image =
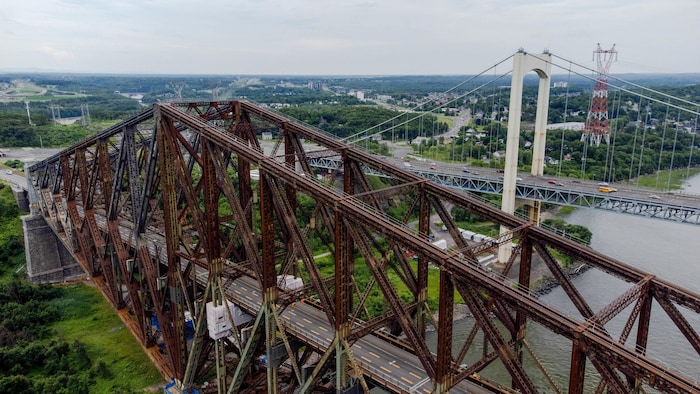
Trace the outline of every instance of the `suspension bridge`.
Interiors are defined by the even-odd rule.
[[[490,205],[436,178],[427,177],[357,147],[373,130],[343,141],[256,104],[240,101],[161,103],[27,169],[29,196],[33,215],[24,222],[43,220],[80,267],[89,275],[162,373],[183,393],[201,389],[201,378],[213,369],[217,378],[205,389],[220,393],[265,392],[369,392],[374,386],[399,393],[492,392],[627,392],[649,388],[672,393],[699,392],[698,374],[657,355],[665,349],[649,349],[658,315],[673,322],[674,331],[662,333],[683,338],[695,357],[700,356],[700,337],[697,332],[700,295],[536,226],[532,221]],[[604,307],[592,307],[556,260],[563,255],[611,275],[622,282]],[[569,342],[565,380],[554,377],[545,366],[546,351],[531,345],[526,332],[536,324]],[[537,260],[561,283],[574,314],[540,301],[531,291],[531,269]],[[448,208],[456,206],[502,227],[500,236],[473,243],[464,239]],[[476,322],[464,343],[455,343],[452,322],[456,298],[461,298]],[[429,238],[431,211],[437,214],[456,246],[452,250],[435,246]],[[479,255],[517,243],[495,271],[479,264]],[[337,159],[331,179],[320,179],[310,161],[323,156]],[[268,153],[262,149],[256,134],[273,129],[280,139]],[[505,169],[502,189],[516,197],[517,169]],[[323,264],[313,255],[317,244],[326,245],[331,261]],[[493,381],[488,372],[494,365],[507,372],[508,381]],[[429,348],[424,338],[429,325],[437,331],[436,348]],[[382,175],[383,183],[371,182],[369,170]],[[384,303],[371,304],[368,300],[379,293]],[[251,169],[258,169],[259,179],[251,179]],[[436,303],[430,303],[429,292],[436,294]],[[537,186],[523,177],[522,185]]]

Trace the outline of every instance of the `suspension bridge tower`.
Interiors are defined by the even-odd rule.
[[[551,69],[551,54],[545,50],[543,54],[536,55],[530,54],[521,49],[513,56],[513,62],[506,147],[506,156],[504,172],[502,203],[501,209],[505,212],[513,214],[516,208],[516,186],[518,162],[518,154],[520,141],[523,85],[525,75],[533,70],[539,78],[538,94],[536,110],[535,127],[532,155],[531,175],[538,176],[543,176],[547,123],[550,91]],[[531,222],[539,224],[540,201],[525,202],[528,208],[528,215]],[[509,260],[512,252],[510,243],[505,243],[498,248],[498,263],[504,263]],[[511,230],[502,225],[499,233],[504,234]]]
[[[607,85],[609,70],[613,59],[617,60],[617,52],[614,44],[609,50],[603,50],[599,43],[597,49],[593,52],[597,65],[597,71],[598,75],[592,95],[590,110],[588,114],[581,139],[581,141],[589,140],[590,144],[600,145],[603,136],[607,145],[609,144],[610,134],[610,130],[608,120],[608,83]]]

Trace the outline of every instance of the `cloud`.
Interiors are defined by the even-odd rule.
[[[39,46],[38,51],[48,55],[58,60],[69,60],[74,58],[74,54],[68,51],[57,49],[47,45],[44,45],[40,47]]]
[[[697,72],[700,52],[689,50],[700,33],[700,24],[695,22],[698,0],[618,0],[610,4],[609,0],[491,0],[435,0],[427,4],[421,0],[346,0],[339,2],[316,0],[210,0],[197,7],[185,0],[22,0],[0,11],[0,35],[4,38],[0,67],[32,67],[46,59],[67,66],[78,59],[81,70],[104,72],[132,71],[151,73],[188,72],[227,72],[310,73],[449,74],[474,73],[522,48],[534,53],[546,48],[557,54],[581,62],[591,61],[591,53],[599,41],[606,48],[616,43],[621,56],[611,72]]]

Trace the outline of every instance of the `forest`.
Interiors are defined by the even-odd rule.
[[[424,149],[443,150],[443,160],[464,162],[479,166],[500,166],[491,156],[505,148],[509,90],[499,86],[490,86],[467,95],[468,86],[462,86],[447,95],[438,93],[460,84],[468,76],[398,76],[376,77],[280,76],[159,76],[61,75],[0,75],[0,83],[10,84],[20,78],[46,88],[48,96],[25,103],[21,101],[0,102],[0,147],[39,146],[68,146],[138,112],[151,103],[174,100],[243,99],[274,107],[285,114],[341,138],[364,132],[381,135],[386,140],[413,141],[417,136],[430,137],[442,134],[450,127],[445,119],[453,118],[458,111],[470,111],[470,121],[453,140],[428,138],[417,147],[420,153]],[[697,121],[690,111],[668,106],[658,99],[636,96],[633,91],[611,90],[609,100],[610,144],[593,145],[580,139],[580,131],[550,130],[547,137],[546,153],[550,158],[545,173],[552,175],[615,181],[626,180],[662,170],[698,166],[699,162],[696,137]],[[569,85],[551,89],[548,123],[584,122],[590,105],[591,82],[578,76],[554,75],[552,81],[566,81]],[[683,98],[687,103],[700,102],[700,76],[694,75],[639,75],[625,76],[641,85],[633,90],[643,91],[642,85],[652,85],[657,93]],[[520,170],[527,170],[532,156],[526,142],[531,142],[537,92],[536,78],[528,75],[524,90],[520,160]],[[62,117],[80,117],[85,108],[89,106],[89,118],[70,125],[55,124],[54,117],[58,108]],[[413,110],[388,109],[374,104],[375,97],[389,97],[390,105],[402,105]],[[347,93],[361,89],[370,100],[363,101]],[[140,93],[141,101],[124,96],[123,92]],[[482,75],[471,83],[480,83],[486,77]],[[31,110],[31,125],[27,116],[27,104]]]

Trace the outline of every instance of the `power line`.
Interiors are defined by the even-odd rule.
[[[627,85],[638,88],[641,90],[657,94],[665,98],[680,102],[698,108],[700,104],[682,98],[676,97],[660,91],[653,89],[610,75],[608,79],[611,79],[623,83],[623,86],[614,85],[608,81],[605,83],[609,87],[613,87],[627,93],[637,96],[642,96],[647,99],[654,102],[665,105],[669,105],[673,108],[681,110],[694,115],[700,115],[700,111],[694,110],[675,104],[663,102],[662,100],[640,93],[634,92],[624,86]],[[571,63],[588,71],[595,72],[595,70],[572,61],[565,59],[552,53],[552,57]],[[579,72],[571,71],[575,74],[583,78],[595,81],[596,80]],[[553,66],[566,70],[566,68],[553,62],[548,62]],[[546,59],[538,58],[543,61],[547,61]]]

